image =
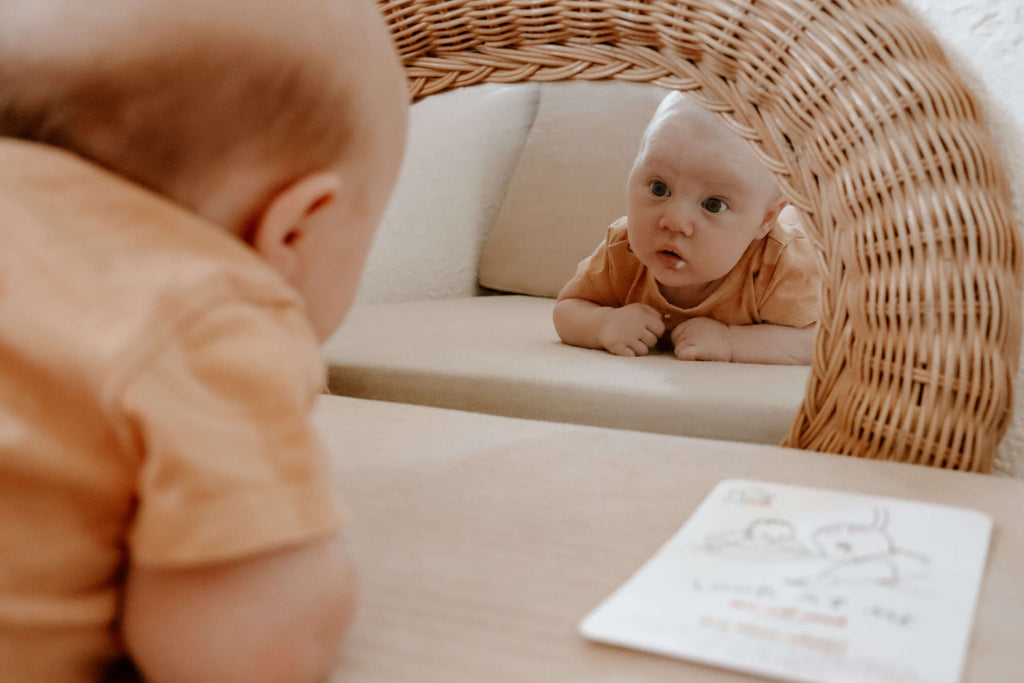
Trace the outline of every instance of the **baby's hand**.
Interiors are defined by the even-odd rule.
[[[646,304],[635,303],[609,310],[600,329],[598,338],[603,347],[612,354],[624,356],[643,356],[655,345],[665,330],[665,325],[659,313],[652,307]]]
[[[725,324],[707,317],[699,317],[687,320],[677,326],[672,332],[671,337],[674,347],[675,356],[682,360],[731,361],[732,355],[729,326]]]

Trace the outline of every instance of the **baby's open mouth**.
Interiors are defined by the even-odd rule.
[[[671,249],[667,248],[657,252],[659,259],[667,266],[677,270],[683,268],[686,264],[686,263],[682,256]]]

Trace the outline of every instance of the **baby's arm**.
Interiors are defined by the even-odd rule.
[[[556,330],[564,343],[587,348],[602,349],[621,356],[643,356],[655,345],[665,330],[661,317],[655,309],[645,304],[634,303],[618,308],[603,306],[581,298],[563,298],[556,303],[553,315]]]
[[[355,603],[355,571],[338,536],[234,562],[184,569],[153,569],[132,566],[128,575],[124,611],[123,632],[129,652],[147,681],[286,682],[309,682],[325,680],[334,665],[340,641],[352,617]]]
[[[771,324],[728,325],[709,318],[693,318],[682,323],[673,330],[671,335],[676,357],[682,360],[705,360],[788,365],[807,365],[812,361],[815,325],[800,328]]]

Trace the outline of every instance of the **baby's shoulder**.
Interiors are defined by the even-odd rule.
[[[795,240],[802,239],[809,239],[804,224],[796,210],[792,205],[787,205],[780,213],[767,237],[777,241],[783,244],[787,244]]]
[[[818,250],[816,244],[805,227],[803,221],[791,206],[787,206],[779,216],[768,233],[763,239],[763,249],[766,255],[774,254],[777,256],[783,253],[790,254],[792,258],[796,253],[811,259]]]
[[[628,216],[623,216],[610,224],[607,229],[606,241],[609,246],[616,244],[628,244]]]
[[[760,269],[769,268],[768,272],[780,272],[791,269],[811,271],[818,267],[819,249],[814,241],[805,229],[802,222],[794,210],[788,215],[780,215],[767,235],[763,238],[760,253]],[[783,271],[776,271],[781,267]]]

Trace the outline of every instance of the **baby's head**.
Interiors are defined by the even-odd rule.
[[[33,140],[65,148],[161,194],[249,242],[302,293],[322,337],[335,326],[349,306],[369,244],[395,179],[404,141],[407,100],[404,75],[373,0],[149,0],[132,4],[113,0],[0,0],[0,135]]]
[[[752,241],[766,236],[784,203],[772,174],[760,163],[743,140],[729,130],[717,117],[674,91],[663,100],[646,128],[628,183],[628,233],[631,250],[650,269],[669,301],[681,306],[694,306],[732,269]]]

